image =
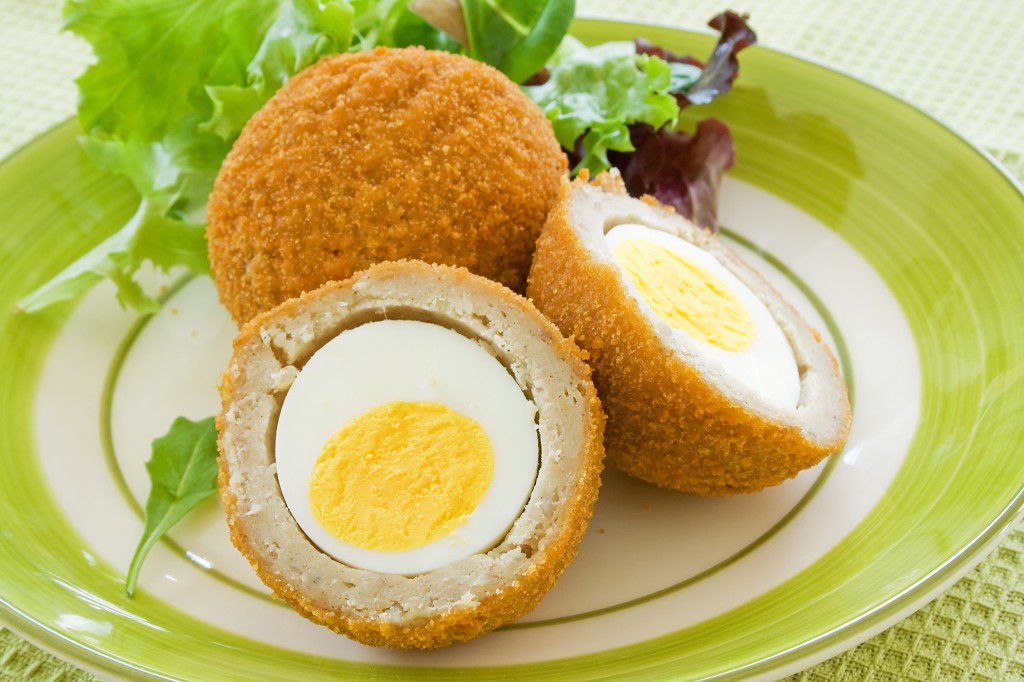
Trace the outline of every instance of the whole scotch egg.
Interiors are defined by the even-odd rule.
[[[700,228],[651,199],[629,198],[619,176],[606,172],[592,181],[584,174],[564,187],[539,239],[528,283],[528,295],[542,312],[589,353],[595,384],[608,418],[605,441],[609,461],[628,474],[666,488],[705,495],[726,495],[759,490],[788,479],[844,446],[852,418],[847,393],[835,356],[821,337],[755,270],[740,259],[718,236]]]
[[[521,617],[537,604],[575,556],[596,501],[603,456],[603,413],[579,350],[526,300],[498,284],[459,269],[410,261],[378,264],[344,282],[333,282],[253,318],[240,332],[221,385],[220,484],[232,540],[272,591],[305,617],[366,644],[406,648],[432,648],[470,639]]]
[[[331,280],[341,280],[377,262],[410,259],[461,266],[523,293],[535,241],[557,195],[560,179],[567,174],[567,160],[543,111],[500,71],[470,57],[417,47],[377,49],[324,57],[289,80],[246,124],[219,171],[209,202],[207,236],[211,269],[220,299],[240,326],[259,312]]]

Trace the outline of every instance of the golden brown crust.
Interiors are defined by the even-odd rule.
[[[625,286],[623,277],[615,264],[594,260],[573,224],[570,210],[574,185],[566,183],[538,241],[528,285],[528,297],[567,335],[571,335],[590,356],[596,386],[608,418],[605,441],[609,461],[624,472],[662,487],[705,495],[726,495],[755,491],[781,482],[841,448],[849,431],[850,411],[843,388],[840,409],[843,425],[831,440],[815,443],[799,426],[778,423],[742,406],[707,383],[695,368],[665,346]],[[606,192],[625,193],[620,180],[604,173],[593,181]],[[831,367],[821,368],[842,384],[834,356],[828,351]]]
[[[376,619],[363,618],[342,611],[326,609],[307,597],[289,581],[263,567],[253,543],[240,523],[235,499],[226,486],[226,465],[220,460],[220,488],[227,515],[232,543],[249,561],[259,577],[277,597],[285,601],[300,614],[312,621],[367,645],[406,649],[433,649],[467,641],[492,631],[503,625],[514,622],[534,609],[541,599],[555,584],[575,557],[592,514],[599,488],[603,454],[598,433],[596,438],[591,438],[586,457],[589,463],[579,489],[581,493],[570,502],[568,521],[562,533],[533,562],[532,569],[507,588],[480,602],[476,607],[452,610],[422,622],[402,624]]]
[[[514,622],[534,609],[546,593],[553,587],[577,554],[595,505],[600,484],[603,454],[599,435],[591,439],[586,455],[588,463],[579,488],[580,494],[569,502],[568,520],[561,534],[534,559],[530,571],[518,577],[516,583],[482,601],[474,608],[455,609],[420,622],[405,624],[359,617],[342,611],[326,609],[307,597],[290,582],[276,574],[263,568],[252,543],[239,523],[233,495],[223,495],[225,471],[222,459],[220,476],[222,496],[227,512],[231,540],[236,548],[248,559],[260,578],[272,591],[275,596],[284,600],[299,613],[310,620],[367,645],[404,649],[433,649],[467,641],[492,631],[503,625]]]
[[[225,505],[232,542],[245,555],[265,584],[306,618],[366,644],[402,648],[436,648],[471,639],[517,619],[532,610],[563,573],[576,554],[596,502],[604,456],[603,441],[604,415],[580,349],[556,329],[528,300],[494,282],[472,275],[466,269],[432,266],[417,262],[379,264],[342,282],[332,282],[257,316],[244,326],[234,343],[235,358],[221,380],[222,410],[218,418],[221,452],[219,478],[221,495]],[[232,407],[245,397],[250,382],[240,358],[261,342],[262,335],[272,322],[294,315],[336,292],[351,290],[357,283],[428,272],[441,275],[446,290],[468,290],[475,296],[495,297],[504,304],[516,306],[541,337],[569,367],[581,391],[585,422],[582,426],[583,439],[579,455],[578,478],[567,499],[562,500],[562,519],[510,580],[473,606],[457,607],[398,622],[354,609],[331,607],[305,593],[297,580],[290,580],[272,568],[264,547],[267,538],[253,537],[253,526],[239,502],[233,477],[228,463],[229,435],[238,426],[227,416]],[[541,467],[546,458],[542,450]]]
[[[327,57],[293,77],[247,124],[220,170],[208,207],[209,257],[220,298],[239,324],[281,302],[328,281],[343,279],[376,262],[409,258],[461,266],[523,292],[534,244],[568,165],[544,113],[498,70],[466,57],[416,48],[378,50]]]

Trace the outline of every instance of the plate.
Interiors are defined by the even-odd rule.
[[[0,164],[0,211],[6,226],[0,253],[0,325],[3,331],[0,425],[0,619],[61,657],[108,677],[139,679],[509,679],[770,679],[792,672],[856,645],[938,594],[984,556],[1024,513],[1024,472],[1017,449],[1024,438],[1024,320],[1024,197],[1019,186],[977,149],[919,110],[858,80],[782,53],[756,47],[742,54],[742,74],[730,96],[686,115],[721,116],[733,130],[739,158],[723,189],[721,216],[726,236],[813,321],[836,350],[854,395],[855,419],[847,449],[785,484],[754,495],[712,500],[668,493],[609,471],[579,558],[532,615],[491,635],[444,651],[411,653],[369,649],[306,622],[273,600],[230,546],[217,500],[202,506],[157,546],[144,567],[134,599],[123,595],[124,575],[141,529],[149,443],[180,413],[195,419],[215,412],[218,375],[226,360],[233,329],[207,278],[148,276],[165,301],[160,313],[141,318],[117,308],[110,288],[102,284],[80,301],[33,315],[16,314],[13,303],[122,223],[135,208],[129,185],[96,170],[77,147],[73,122],[54,129]],[[572,30],[587,42],[643,36],[676,51],[709,54],[714,38],[671,28],[579,19]]]

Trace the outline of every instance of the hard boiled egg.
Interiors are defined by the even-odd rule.
[[[626,276],[630,292],[648,314],[670,326],[676,341],[687,353],[698,356],[719,375],[747,388],[767,403],[780,408],[795,408],[800,396],[800,379],[797,364],[786,336],[759,297],[713,256],[695,245],[672,234],[642,225],[625,223],[615,226],[605,235],[614,257]]]
[[[284,500],[301,529],[321,550],[345,564],[379,573],[418,575],[496,546],[519,516],[530,495],[538,470],[537,410],[502,363],[473,340],[441,325],[411,320],[381,320],[344,331],[316,351],[303,366],[285,398],[276,431],[276,468]]]

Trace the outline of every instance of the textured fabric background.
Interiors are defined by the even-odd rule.
[[[579,14],[646,20],[696,29],[725,7],[750,13],[762,44],[802,55],[850,73],[905,98],[986,149],[1020,179],[1024,169],[1024,0],[739,0],[730,4],[717,0],[577,0]],[[854,681],[891,682],[906,680],[968,682],[1024,680],[1024,528],[1013,531],[989,557],[935,601],[893,627],[845,653],[788,679],[797,682]],[[88,47],[60,31],[60,0],[0,0],[0,158],[73,114],[76,98],[72,80],[89,60]],[[0,680],[76,682],[95,678],[37,649],[13,633],[0,627]]]

